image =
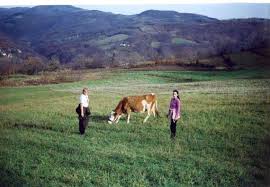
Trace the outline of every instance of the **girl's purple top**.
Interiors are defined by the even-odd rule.
[[[178,98],[176,99],[177,98],[172,98],[170,104],[169,114],[172,119],[174,120],[178,120],[180,117],[181,113],[180,108],[181,110],[181,103],[179,99]]]

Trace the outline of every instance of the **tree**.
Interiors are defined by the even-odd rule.
[[[50,59],[47,69],[49,71],[55,71],[60,68],[61,64],[60,66],[60,63],[58,59],[52,59],[51,61]]]
[[[24,62],[23,66],[21,70],[22,73],[26,73],[31,75],[36,74],[41,71],[45,69],[46,66],[45,65],[40,58],[31,56],[29,56],[29,58],[28,56]]]

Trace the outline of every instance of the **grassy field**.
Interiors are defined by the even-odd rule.
[[[84,80],[80,82],[35,86],[0,88],[0,185],[61,186],[83,185],[88,186],[215,186],[270,186],[269,178],[270,166],[269,160],[270,156],[270,75],[268,70],[247,70],[226,72],[220,71],[203,72],[195,71],[133,71],[115,70],[111,72],[106,71],[97,79]],[[141,94],[155,92],[158,96],[158,106],[162,117],[158,118],[150,117],[146,124],[142,124],[145,114],[132,114],[130,124],[126,124],[125,118],[121,119],[118,125],[108,125],[107,119],[110,112],[117,104],[122,96]],[[177,137],[175,141],[170,141],[168,121],[165,116],[173,89],[179,89],[181,93],[182,107],[182,117],[177,126]],[[86,85],[90,90],[90,102],[92,114],[89,126],[84,136],[80,136],[78,132],[78,123],[75,111],[81,90]]]

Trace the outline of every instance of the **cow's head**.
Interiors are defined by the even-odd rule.
[[[121,116],[121,114],[119,114],[114,111],[112,111],[109,117],[108,123],[110,124],[114,123],[118,123],[119,119]]]

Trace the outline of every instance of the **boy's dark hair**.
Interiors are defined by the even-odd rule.
[[[82,93],[86,93],[84,92],[89,91],[89,89],[85,87],[84,89],[83,87]]]

